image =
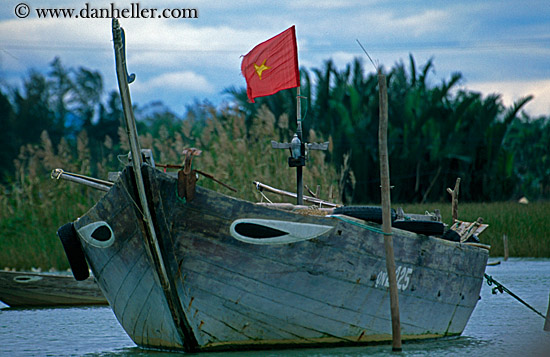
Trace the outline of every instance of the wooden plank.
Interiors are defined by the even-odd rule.
[[[146,169],[151,177],[152,200],[161,250],[167,262],[167,273],[174,284],[179,305],[188,318],[189,328],[201,349],[243,348],[273,345],[352,344],[372,341],[391,340],[391,328],[383,242],[379,225],[351,219],[347,222],[334,218],[299,215],[289,211],[273,209],[236,199],[197,187],[194,201],[183,203],[175,196],[176,180],[153,169]],[[477,301],[488,254],[487,250],[393,229],[393,241],[396,258],[396,281],[404,288],[401,292],[403,338],[452,335],[461,333]],[[115,302],[113,310],[127,332],[138,345],[184,349],[176,331],[158,280],[150,271],[141,228],[136,228],[137,210],[131,198],[136,196],[121,186],[128,172],[92,210],[75,223],[76,228],[97,220],[109,222],[117,238],[111,247],[99,248],[83,242],[93,272],[101,275],[100,281],[110,301]],[[314,239],[279,246],[248,244],[231,237],[229,227],[234,220],[242,218],[272,219],[334,226],[331,231]]]
[[[83,305],[108,305],[107,301],[93,277],[91,277],[83,281],[76,281],[72,275],[66,275],[46,273],[0,271],[0,300],[12,307],[60,306]]]
[[[269,265],[273,273],[277,275],[277,269],[273,270],[274,266],[273,255],[272,253],[267,253],[260,258],[266,258],[269,263],[264,263],[252,264],[251,261],[244,259],[243,253],[246,255],[245,251],[236,250],[233,254],[230,255],[226,245],[221,246],[220,242],[216,243],[212,243],[212,248],[207,250],[196,250],[204,244],[199,245],[194,234],[190,234],[189,229],[193,228],[189,226],[190,227],[183,227],[182,233],[186,237],[182,237],[182,241],[192,246],[186,248],[186,250],[196,252],[197,255],[201,257],[209,257],[209,259],[214,259],[219,256],[219,260],[218,264],[226,264],[231,261],[235,260],[236,261],[241,258],[239,265],[247,268],[247,270],[263,272],[260,270],[263,265]],[[222,217],[229,213],[225,212],[223,208],[217,206],[218,209],[210,211],[207,215],[204,211],[200,218],[202,224],[195,228],[201,231],[201,235],[209,236],[210,234],[215,235],[216,230],[218,233],[221,229],[215,217]],[[293,248],[294,252],[290,251],[281,252],[277,255],[276,259],[280,258],[279,254],[288,257],[296,256],[299,262],[307,261],[311,259],[317,260],[318,258],[309,258],[307,254],[298,250],[296,244]],[[199,212],[197,212],[197,217],[194,217],[194,212],[188,209],[192,206],[188,204],[186,207],[185,217],[189,220],[199,219]],[[303,282],[306,279],[296,279],[296,282],[288,281],[286,286],[300,286],[299,280]],[[344,249],[340,244],[327,244],[326,246],[337,251],[341,248]],[[210,261],[198,270],[211,268],[217,263]],[[207,275],[214,276],[224,276],[218,271],[209,271]],[[286,268],[286,270],[293,269],[293,265],[287,262],[281,266]],[[188,262],[194,259],[188,254],[184,256],[183,260]],[[235,276],[223,277],[224,280],[231,281],[235,281]],[[175,216],[170,219],[176,221],[178,221],[185,218]],[[438,239],[425,237],[425,241],[440,241]],[[250,254],[256,256],[260,254],[255,248]],[[327,256],[341,255],[333,252],[327,252]],[[409,249],[412,255],[417,256],[416,253],[412,253],[418,251],[415,249]],[[444,255],[441,259],[443,261],[448,261],[448,256]],[[332,282],[326,282],[325,286],[334,286]],[[189,266],[183,265],[184,270],[188,271]],[[339,291],[343,289],[337,287],[331,290]],[[456,247],[458,246],[449,242],[450,246]],[[197,195],[197,200],[201,200],[200,195]],[[251,284],[242,283],[243,287]],[[330,296],[325,296],[324,299],[330,299]],[[292,299],[285,299],[281,298],[281,301],[287,300],[288,301]],[[471,300],[476,301],[477,297],[476,294],[475,299],[471,298]],[[216,203],[212,202],[212,198],[207,199],[214,204]],[[340,259],[340,256],[333,259],[336,260]],[[317,284],[317,286],[324,285],[321,283]],[[342,245],[347,241],[341,241]],[[354,247],[355,251],[358,247],[357,245]],[[361,250],[359,254],[365,254]],[[268,259],[269,255],[271,255],[272,259]],[[240,271],[240,275],[246,271]],[[330,258],[325,259],[328,263]],[[169,204],[165,204],[165,206],[172,206]],[[458,252],[461,250],[457,248],[456,251]],[[300,269],[297,265],[295,269]],[[281,268],[281,273],[285,273],[284,272]],[[202,204],[199,201],[197,205]],[[220,237],[220,240],[226,241]],[[415,240],[407,240],[411,242]],[[430,249],[426,249],[426,251],[430,251]],[[380,253],[383,254],[383,249]],[[318,259],[323,260],[323,257]],[[257,290],[261,290],[259,287]],[[459,297],[457,294],[457,300]]]
[[[120,181],[84,216],[74,224],[77,230],[94,221],[106,221],[111,227],[115,235],[115,240],[112,246],[99,248],[82,239],[81,242],[91,269],[99,281],[103,291],[121,325],[134,342],[142,346],[159,346],[183,349],[183,344],[175,328],[162,288],[152,269],[146,249],[143,228],[134,223],[140,221],[139,213],[136,203],[137,198],[128,179],[128,172],[125,171]]]

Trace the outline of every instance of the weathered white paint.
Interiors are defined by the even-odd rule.
[[[106,248],[112,245],[115,239],[114,233],[112,229],[107,222],[103,221],[98,221],[89,224],[80,228],[76,230],[79,236],[91,245],[100,248]],[[92,237],[92,233],[101,226],[105,226],[111,233],[111,237],[105,241],[101,241],[96,239]]]
[[[322,235],[333,229],[332,226],[295,222],[276,220],[258,219],[246,218],[244,219],[238,219],[233,222],[230,227],[230,232],[231,236],[240,241],[252,244],[267,245],[288,244],[311,239]],[[279,237],[267,238],[255,238],[244,236],[238,233],[234,228],[241,223],[248,223],[263,226],[281,231],[288,234]]]

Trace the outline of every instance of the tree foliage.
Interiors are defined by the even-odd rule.
[[[471,201],[506,200],[526,195],[530,198],[548,198],[550,191],[549,173],[550,117],[531,118],[521,110],[532,97],[526,96],[507,108],[498,94],[485,95],[459,88],[462,74],[456,73],[438,82],[433,79],[434,64],[431,59],[419,67],[411,54],[407,63],[401,62],[388,69],[381,69],[387,77],[389,105],[389,150],[393,201],[418,202],[448,200],[445,188],[453,186],[457,176],[462,178],[461,199]],[[89,174],[99,175],[108,167],[115,168],[119,165],[116,155],[128,150],[121,132],[122,114],[120,99],[116,92],[105,93],[99,72],[84,68],[66,68],[58,57],[52,61],[46,76],[31,69],[20,88],[0,88],[0,129],[5,136],[0,154],[0,180],[6,183],[14,180],[14,160],[25,145],[39,145],[43,131],[47,131],[54,148],[64,141],[74,156],[78,150],[78,137],[85,131],[89,154]],[[205,152],[204,163],[214,175],[226,179],[251,180],[236,168],[248,167],[267,177],[279,177],[270,164],[294,178],[285,166],[285,152],[270,153],[269,140],[288,141],[296,129],[296,91],[288,90],[248,103],[244,88],[228,88],[234,102],[216,107],[207,101],[191,103],[182,118],[158,101],[135,107],[139,131],[148,145],[159,139],[167,145],[155,144],[155,155],[161,160],[180,160],[182,146],[197,146]],[[356,59],[340,70],[329,59],[319,68],[301,70],[301,86],[304,139],[308,141],[330,140],[329,152],[312,157],[310,168],[317,180],[325,170],[332,172],[324,183],[338,186],[340,200],[346,203],[379,202],[378,134],[378,90],[376,73],[366,71],[361,60]]]
[[[539,160],[547,157],[550,146],[547,135],[550,130],[547,118],[531,119],[521,110],[533,97],[520,98],[509,108],[504,105],[499,94],[486,95],[458,88],[463,75],[456,73],[436,84],[431,78],[435,63],[431,60],[419,67],[411,54],[408,64],[398,63],[389,70],[382,69],[388,80],[390,180],[393,186],[392,199],[398,202],[419,202],[447,200],[446,187],[452,187],[457,177],[462,177],[461,198],[470,201],[487,201],[506,200],[527,195],[533,198],[548,198],[548,182],[544,174],[549,168],[548,162]],[[307,125],[332,141],[333,149],[328,159],[344,176],[351,175],[341,187],[346,202],[379,202],[378,120],[379,106],[376,73],[367,73],[360,60],[356,59],[339,71],[330,60],[325,62],[322,68],[309,72],[302,70],[302,93],[309,97]],[[279,93],[258,101],[272,108],[290,93]],[[248,116],[252,113],[250,104],[245,103],[244,89],[240,91],[233,90],[234,96]],[[529,156],[535,149],[528,147],[527,138],[536,140],[537,156]],[[533,130],[529,135],[523,131],[535,128],[541,131],[535,139]]]

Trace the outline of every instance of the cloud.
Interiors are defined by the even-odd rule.
[[[128,70],[137,74],[136,88],[142,100],[151,98],[168,101],[174,94],[186,90],[186,95],[194,95],[189,88],[201,95],[234,85],[243,86],[245,81],[240,74],[241,57],[255,46],[291,26],[296,24],[300,65],[309,69],[322,67],[325,60],[332,58],[341,69],[355,57],[363,58],[366,72],[373,69],[355,39],[359,39],[372,57],[387,68],[402,59],[406,64],[411,52],[419,66],[433,56],[436,70],[434,81],[456,71],[462,72],[470,87],[483,92],[501,92],[507,105],[523,95],[534,94],[536,98],[525,107],[532,113],[548,113],[548,63],[550,34],[546,3],[540,2],[518,7],[516,0],[455,2],[435,1],[423,2],[413,1],[394,3],[380,0],[355,1],[351,0],[283,0],[275,2],[240,0],[231,1],[165,0],[141,7],[170,8],[197,8],[199,19],[121,19],[121,25],[126,29],[127,41]],[[35,14],[26,19],[17,19],[12,11],[21,0],[4,0],[3,6],[0,10],[0,72],[3,81],[18,84],[30,67],[47,74],[52,59],[58,55],[66,67],[76,68],[81,66],[102,72],[107,88],[116,88],[110,19],[38,19]],[[67,0],[42,0],[31,3],[31,7],[81,8],[86,4]],[[94,7],[108,7],[110,0],[96,0],[88,2]],[[116,1],[117,8],[128,7],[132,0]],[[163,88],[173,89],[168,94]]]
[[[545,80],[538,80],[526,81],[522,80],[508,81],[475,82],[469,83],[465,88],[481,92],[485,94],[501,94],[502,101],[508,107],[512,106],[514,102],[529,95],[534,95],[533,99],[522,108],[532,116],[550,116],[550,79]]]
[[[292,9],[303,11],[308,11],[321,9],[325,10],[327,9],[329,10],[344,9],[356,6],[356,1],[348,0],[342,0],[338,1],[330,0],[295,0],[290,2],[291,3],[287,5]],[[370,5],[366,1],[362,1],[362,5],[366,6]],[[377,2],[377,0],[374,0],[369,2],[372,3]]]
[[[199,92],[205,94],[209,94],[214,92],[214,86],[203,76],[190,71],[182,71],[180,72],[175,72],[165,73],[142,82],[137,81],[132,86],[132,90],[137,93],[148,92],[153,93],[157,91],[186,91]]]
[[[109,19],[51,19],[44,19],[6,20],[0,22],[0,28],[1,38],[9,43],[14,44],[20,43],[24,45],[36,46],[42,45],[55,44],[58,48],[64,45],[73,46],[77,44],[81,46],[88,45],[96,46],[103,43],[111,37],[111,27]]]

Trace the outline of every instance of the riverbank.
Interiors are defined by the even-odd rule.
[[[43,270],[66,270],[69,266],[56,232],[58,227],[78,217],[77,210],[85,211],[84,202],[78,202],[74,207],[63,205],[45,208],[44,203],[34,206],[27,206],[26,213],[17,212],[0,222],[0,269],[7,268],[21,270],[29,270],[33,267]],[[503,241],[503,234],[508,236],[509,255],[513,257],[550,257],[550,221],[546,215],[550,210],[550,202],[536,202],[525,204],[513,202],[479,203],[459,203],[459,220],[473,221],[482,216],[489,227],[480,237],[482,243],[491,245],[490,256],[504,256]],[[408,213],[422,213],[439,208],[444,222],[451,222],[451,203],[430,203],[428,204],[393,204],[393,208],[402,207]]]

